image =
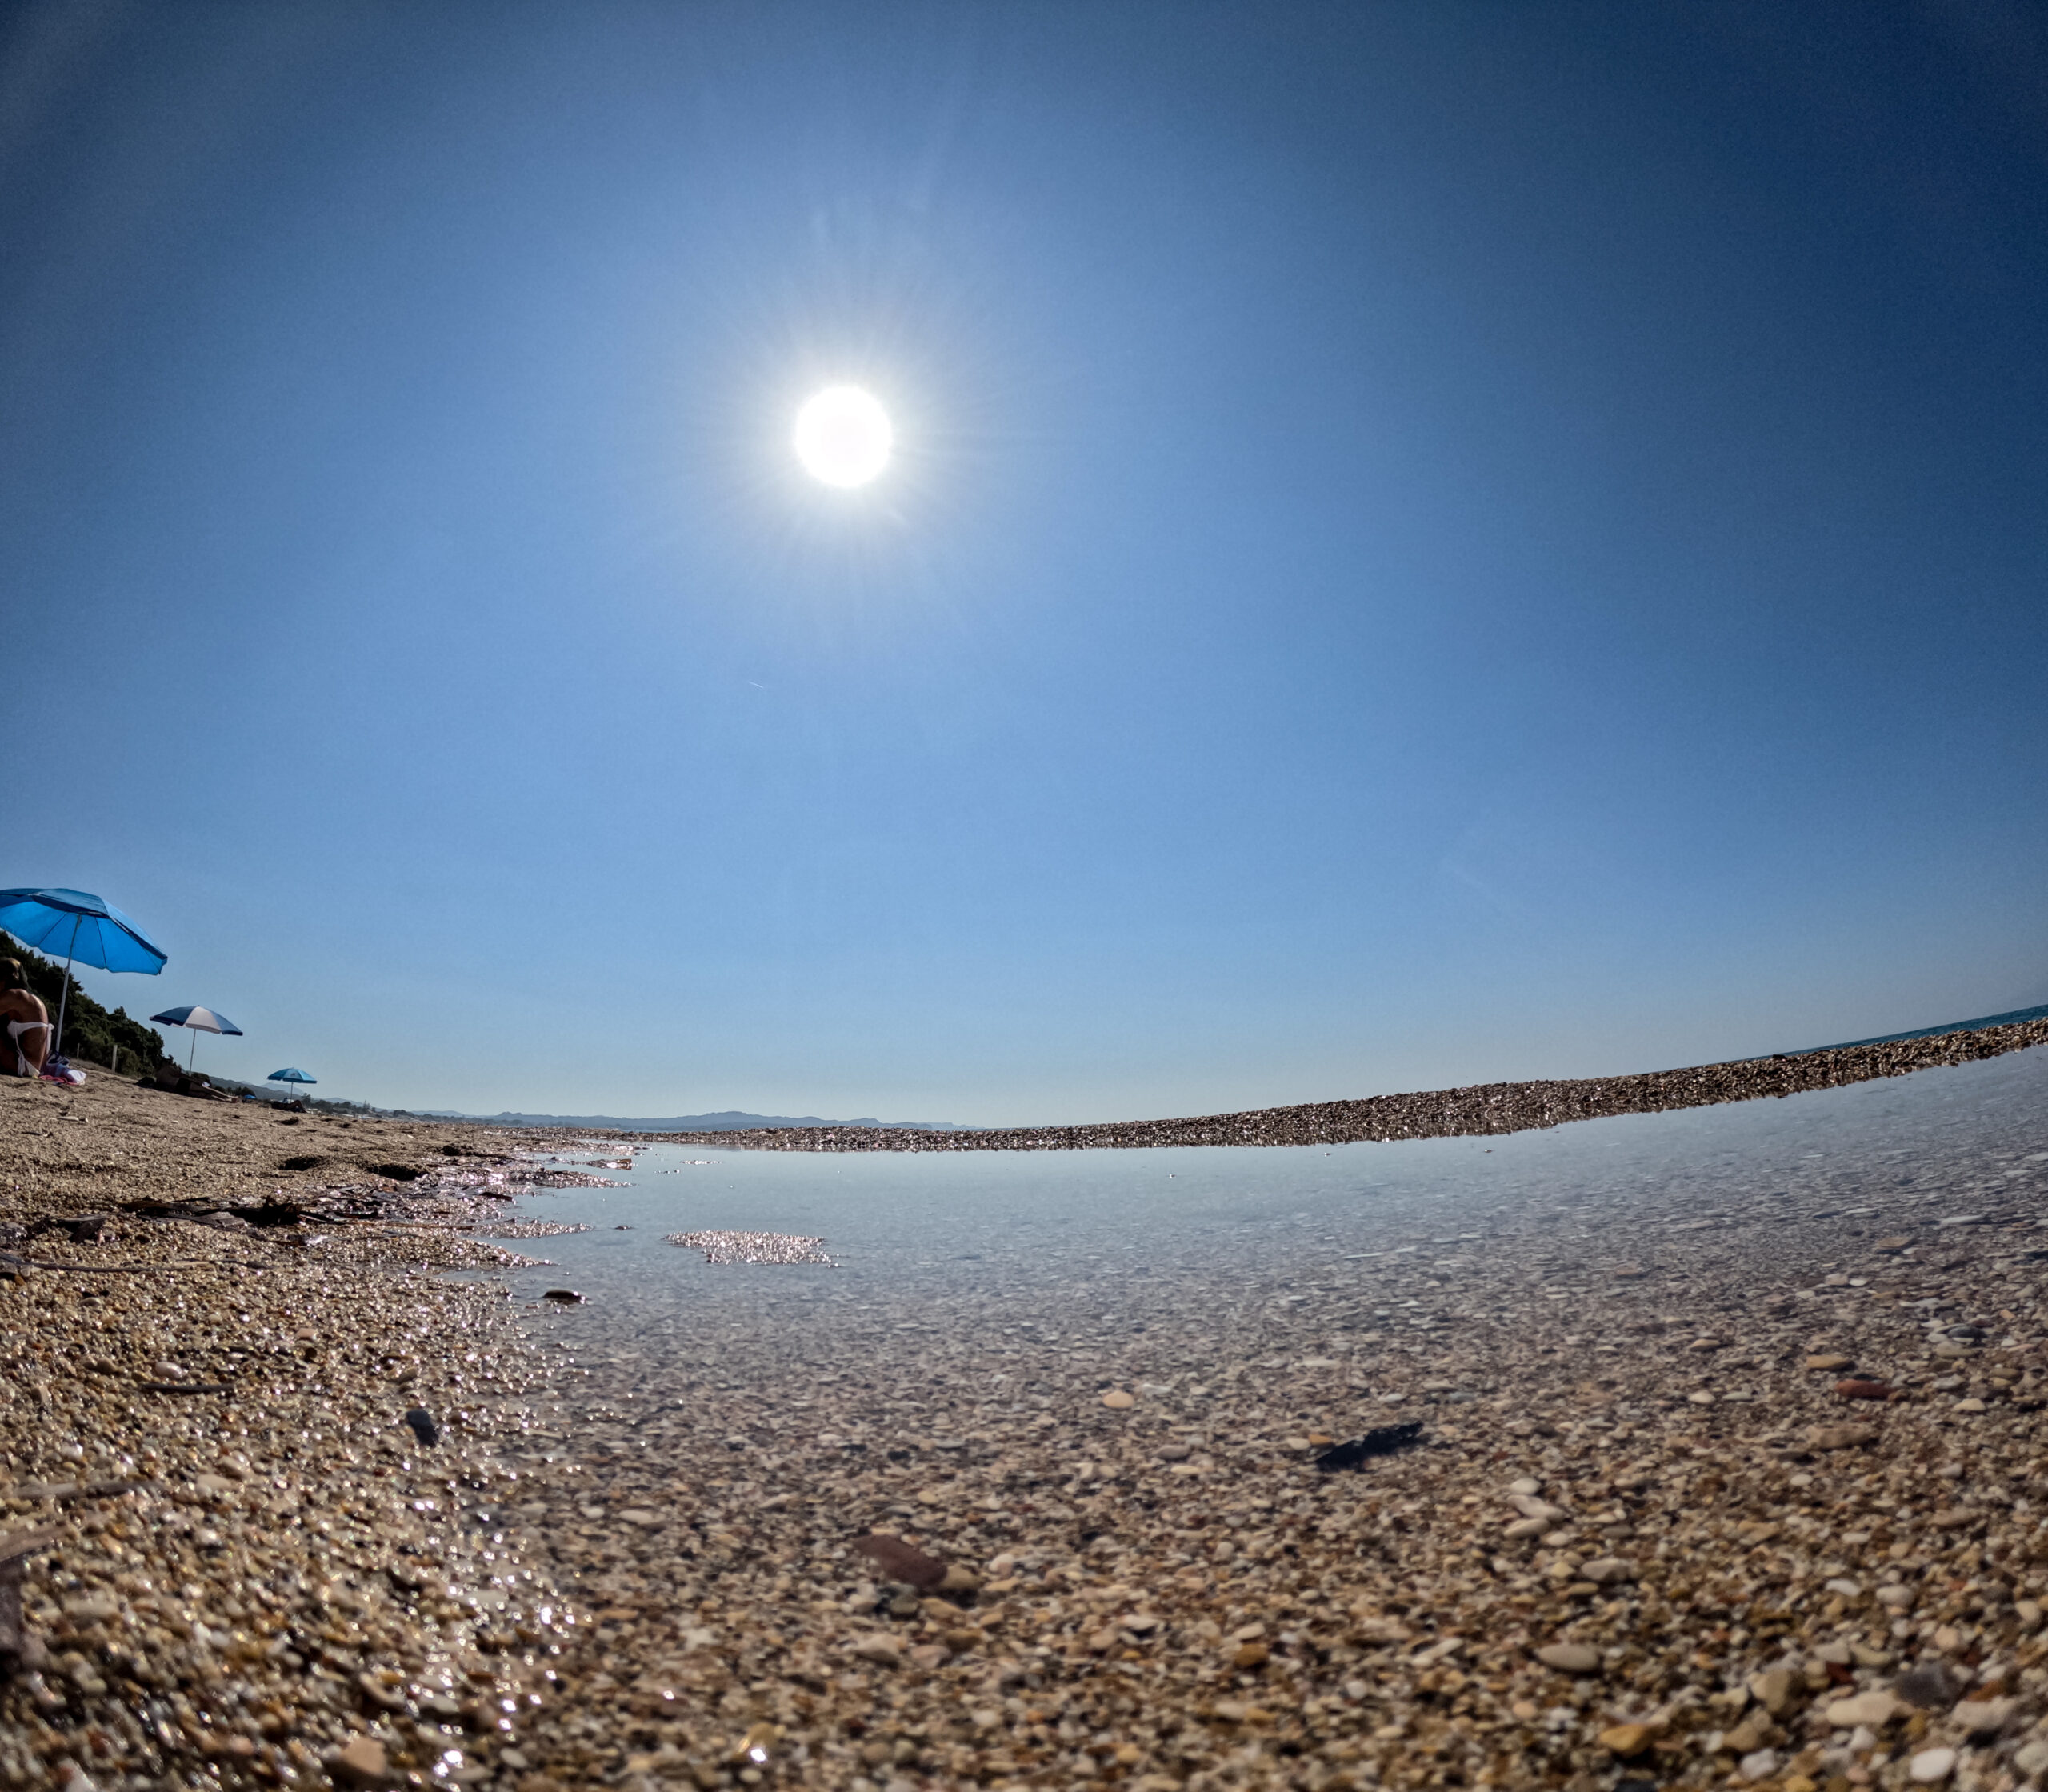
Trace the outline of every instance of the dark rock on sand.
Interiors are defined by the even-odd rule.
[[[1387,1455],[1420,1443],[1423,1426],[1417,1421],[1373,1430],[1361,1438],[1334,1446],[1315,1458],[1316,1466],[1326,1472],[1358,1468],[1368,1459]]]
[[[880,1570],[891,1579],[926,1592],[936,1590],[946,1578],[947,1565],[898,1538],[886,1534],[870,1534],[854,1539],[853,1548],[872,1558]]]

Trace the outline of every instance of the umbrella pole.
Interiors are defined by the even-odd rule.
[[[57,1031],[54,1056],[62,1057],[65,1018],[68,1004],[68,990],[78,930],[83,916],[74,915],[74,926],[67,953],[63,982],[60,993],[60,1013]]]
[[[198,1033],[198,1029],[191,1029],[190,1033],[191,1044],[188,1056],[188,1078],[190,1074],[196,1058],[196,1045]]]

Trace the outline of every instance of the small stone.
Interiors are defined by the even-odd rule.
[[[1827,1452],[1863,1446],[1874,1441],[1878,1434],[1873,1427],[1853,1425],[1838,1425],[1811,1427],[1807,1434],[1810,1446],[1816,1450]]]
[[[1541,1494],[1542,1483],[1534,1478],[1525,1476],[1518,1478],[1510,1484],[1506,1490],[1509,1494],[1533,1497]]]
[[[1650,1726],[1643,1723],[1630,1722],[1613,1726],[1599,1733],[1598,1740],[1600,1746],[1618,1758],[1626,1758],[1639,1754],[1650,1745],[1653,1734]]]
[[[1616,1281],[1632,1281],[1643,1279],[1650,1273],[1646,1268],[1636,1265],[1625,1265],[1613,1270],[1612,1278]]]
[[[1767,1714],[1754,1713],[1724,1734],[1722,1745],[1724,1749],[1742,1755],[1750,1754],[1765,1747],[1770,1727]]]
[[[1634,1563],[1620,1558],[1605,1558],[1584,1563],[1578,1571],[1583,1579],[1600,1586],[1630,1582],[1636,1578],[1636,1569]]]
[[[1788,1669],[1777,1666],[1752,1677],[1749,1683],[1750,1690],[1773,1718],[1780,1718],[1790,1710],[1799,1691],[1803,1690],[1803,1682]]]
[[[1239,1670],[1250,1670],[1263,1666],[1270,1658],[1270,1647],[1264,1643],[1254,1642],[1242,1644],[1236,1650],[1233,1657],[1234,1666]]]
[[[1818,1371],[1838,1371],[1854,1367],[1854,1359],[1850,1356],[1837,1354],[1824,1354],[1808,1356],[1804,1365],[1807,1370]]]
[[[1850,1378],[1838,1382],[1834,1390],[1838,1397],[1848,1399],[1873,1399],[1886,1400],[1891,1398],[1892,1390],[1886,1382],[1874,1379]]]
[[[1110,1410],[1129,1410],[1134,1406],[1134,1397],[1128,1392],[1118,1390],[1105,1393],[1102,1398],[1102,1404]]]
[[[1506,1540],[1518,1542],[1540,1537],[1550,1528],[1550,1521],[1540,1518],[1521,1518],[1509,1522],[1502,1534]]]
[[[1974,1398],[1968,1398],[1958,1401],[1954,1410],[1959,1413],[1973,1414],[1981,1414],[1987,1410],[1986,1402],[1980,1399]]]
[[[2018,1749],[2014,1757],[2014,1765],[2024,1774],[2034,1777],[2048,1771],[2048,1740],[2037,1738]]]
[[[1952,1720],[1974,1737],[1992,1735],[2003,1730],[2010,1722],[2016,1707],[2014,1700],[1996,1698],[1986,1700],[1966,1700],[1954,1705],[1950,1714]]]
[[[941,1595],[968,1595],[978,1592],[981,1583],[978,1578],[969,1570],[955,1565],[948,1566],[934,1590]]]
[[[331,1758],[331,1764],[338,1776],[357,1783],[369,1784],[384,1779],[387,1771],[386,1754],[383,1744],[370,1736],[358,1734],[350,1737]]]
[[[1760,1780],[1766,1778],[1775,1771],[1778,1764],[1778,1756],[1774,1750],[1765,1748],[1745,1754],[1738,1762],[1738,1770],[1746,1780]]]
[[[1897,1235],[1879,1239],[1872,1247],[1876,1253],[1892,1254],[1910,1248],[1913,1241],[1909,1236]]]
[[[1874,1731],[1881,1729],[1896,1716],[1900,1708],[1899,1702],[1891,1693],[1878,1690],[1833,1701],[1825,1709],[1826,1721],[1836,1728],[1850,1729],[1865,1726]]]
[[[1538,1661],[1559,1672],[1577,1675],[1596,1672],[1602,1663],[1599,1650],[1587,1644],[1560,1642],[1542,1646],[1535,1652]]]
[[[1527,1518],[1542,1522],[1546,1525],[1554,1525],[1566,1518],[1567,1514],[1562,1508],[1548,1503],[1531,1495],[1518,1494],[1510,1496],[1510,1503]]]
[[[1943,1782],[1952,1774],[1957,1762],[1957,1751],[1950,1748],[1939,1747],[1920,1751],[1912,1756],[1909,1766],[1909,1778],[1914,1783],[1929,1784]]]
[[[542,1299],[563,1305],[583,1303],[586,1298],[579,1292],[565,1288],[555,1288],[544,1291]]]
[[[900,1646],[893,1638],[882,1635],[873,1635],[859,1638],[852,1644],[849,1652],[858,1659],[878,1665],[894,1667],[902,1666],[902,1656]]]
[[[440,1433],[430,1414],[425,1408],[415,1407],[406,1411],[403,1415],[403,1422],[414,1433],[419,1443],[427,1447],[438,1444]]]

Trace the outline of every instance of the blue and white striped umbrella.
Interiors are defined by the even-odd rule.
[[[317,1083],[317,1079],[297,1067],[287,1067],[270,1074],[266,1080],[277,1081],[300,1085],[312,1086]]]
[[[200,1006],[186,1006],[166,1010],[150,1017],[152,1022],[186,1027],[193,1031],[192,1052],[188,1058],[188,1075],[196,1056],[196,1042],[198,1033],[203,1031],[219,1034],[241,1035],[243,1030],[214,1010]]]

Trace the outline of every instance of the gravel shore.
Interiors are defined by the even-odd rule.
[[[182,1098],[99,1076],[76,1092],[0,1081],[0,1304],[7,1399],[0,1405],[0,1547],[24,1568],[21,1638],[1,1608],[0,1781],[10,1786],[90,1787],[369,1783],[415,1775],[464,1782],[489,1776],[549,1686],[568,1627],[518,1542],[503,1540],[497,1515],[526,1492],[498,1452],[523,1424],[535,1371],[496,1288],[441,1280],[440,1269],[507,1267],[526,1260],[458,1235],[478,1199],[430,1189],[491,1174],[477,1129],[342,1121]],[[431,1447],[403,1422],[430,1407]]]
[[[1038,1150],[1207,1146],[1289,1146],[1505,1134],[1590,1119],[1776,1098],[1979,1061],[2048,1042],[2048,1019],[1936,1036],[1610,1078],[1501,1083],[1182,1118],[1061,1126],[932,1131],[882,1127],[783,1128],[753,1131],[626,1135],[733,1149],[795,1151]]]
[[[669,1290],[554,1304],[442,1272],[518,1265],[489,1230],[544,1252],[546,1229],[502,1220],[534,1134],[414,1122],[346,1124],[146,1094],[103,1078],[75,1094],[0,1083],[0,1249],[76,1269],[10,1270],[2,1533],[50,1538],[22,1558],[31,1662],[0,1691],[0,1782],[58,1786],[486,1783],[531,1792],[587,1786],[1068,1787],[1454,1786],[2019,1787],[2048,1771],[2048,1533],[2038,1482],[2048,1389],[2046,1052],[1774,1106],[1767,1145],[1728,1146],[1710,1116],[1635,1121],[1605,1170],[1561,1183],[1531,1170],[1427,1200],[1393,1186],[1356,1215],[982,1276],[970,1265],[868,1276],[806,1263],[732,1265],[734,1298],[686,1304]],[[862,1535],[900,1536],[953,1574],[936,1588],[890,1582]],[[1417,1446],[1334,1473],[1316,1465],[1328,1444],[1416,1420]],[[39,1223],[110,1212],[96,1242]]]

